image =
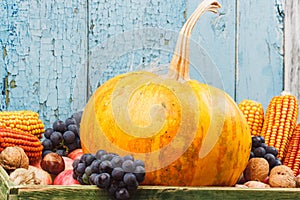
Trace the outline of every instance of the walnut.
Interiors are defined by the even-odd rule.
[[[34,171],[29,170],[24,168],[19,168],[15,170],[10,174],[10,180],[16,185],[25,185],[40,184],[41,181],[40,180],[36,178]]]
[[[244,175],[244,179],[247,181],[262,181],[266,179],[269,173],[269,165],[267,161],[263,158],[251,158],[249,161],[247,166],[243,173]]]
[[[271,186],[272,187],[278,187],[291,188],[295,188],[296,186],[296,179],[294,175],[292,170],[288,167],[284,165],[280,165],[275,167],[271,170],[269,179],[269,183]]]
[[[7,147],[1,152],[0,157],[0,164],[4,169],[9,170],[13,170],[19,168],[23,168],[27,169],[29,165],[29,159],[28,157],[22,148],[15,146],[13,147]]]
[[[296,178],[296,187],[299,188],[300,188],[300,173]]]

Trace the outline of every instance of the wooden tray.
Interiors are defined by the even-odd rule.
[[[249,189],[230,187],[173,187],[151,186],[140,186],[138,190],[132,197],[133,200],[148,200],[152,199],[159,200],[159,199],[166,200],[176,200],[219,199],[223,200],[226,199],[265,199],[294,199],[292,200],[300,199],[300,188],[295,188],[291,189],[285,188],[255,189]],[[9,180],[9,176],[4,169],[0,166],[0,200],[65,200],[69,199],[74,200],[102,200],[113,199],[104,191],[94,186],[84,186],[80,185],[68,186],[60,186],[48,185],[44,186],[40,185],[34,186],[16,186]]]

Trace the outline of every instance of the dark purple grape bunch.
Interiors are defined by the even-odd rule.
[[[64,121],[58,119],[52,124],[52,128],[47,128],[44,133],[44,138],[42,142],[43,147],[43,152],[42,157],[51,152],[54,152],[62,156],[66,156],[71,152],[76,149],[81,148],[80,137],[80,124],[82,113],[82,111],[75,113]]]
[[[278,153],[278,149],[272,146],[268,146],[265,142],[265,141],[264,137],[260,136],[252,136],[252,147],[250,155],[250,159],[255,157],[259,157],[263,158],[268,161],[270,169],[270,170],[274,167],[282,164],[281,160],[277,157]]]
[[[144,180],[145,174],[145,166],[143,161],[139,160],[134,160],[133,156],[130,155],[122,157],[118,155],[113,153],[109,153],[104,150],[98,150],[95,155],[93,154],[83,154],[81,158],[74,161],[73,164],[73,178],[77,180],[80,184],[87,185],[95,185],[100,188],[104,189],[112,196],[116,199],[129,199],[132,194],[136,191],[140,183]]]

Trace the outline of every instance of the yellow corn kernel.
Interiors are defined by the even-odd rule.
[[[36,112],[28,110],[23,110],[21,111],[4,111],[0,112],[0,127],[7,128],[9,128],[13,130],[17,130],[26,132],[34,135],[38,137],[38,138],[42,138],[42,134],[44,133],[44,126],[43,121],[39,119],[39,115]]]
[[[293,170],[295,176],[297,176],[300,172],[300,122],[296,127],[291,137],[287,150],[286,155],[285,153],[283,164],[289,167]]]
[[[261,134],[264,118],[264,111],[261,103],[251,100],[242,100],[238,105],[239,108],[245,117],[249,126],[251,133],[252,136],[257,136]]]
[[[270,102],[267,109],[266,114],[263,125],[262,131],[262,135],[265,139],[265,143],[270,146],[273,146],[278,149],[278,158],[283,160],[287,150],[288,145],[288,141],[289,141],[292,135],[296,125],[298,116],[298,101],[294,95],[288,94],[283,93],[282,95],[273,97]]]

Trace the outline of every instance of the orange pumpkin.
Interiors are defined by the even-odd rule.
[[[101,148],[122,155],[131,154],[137,159],[145,160],[146,174],[144,184],[153,185],[193,186],[212,185],[234,185],[248,163],[251,146],[251,137],[249,128],[245,119],[234,101],[223,91],[209,85],[200,83],[195,80],[190,80],[188,75],[189,65],[189,40],[191,31],[199,17],[206,11],[216,12],[220,6],[218,2],[210,0],[204,0],[182,28],[177,44],[177,50],[171,62],[168,75],[160,76],[146,71],[131,72],[117,76],[109,80],[97,89],[85,107],[82,118],[80,132],[82,146],[84,153],[94,153]]]

